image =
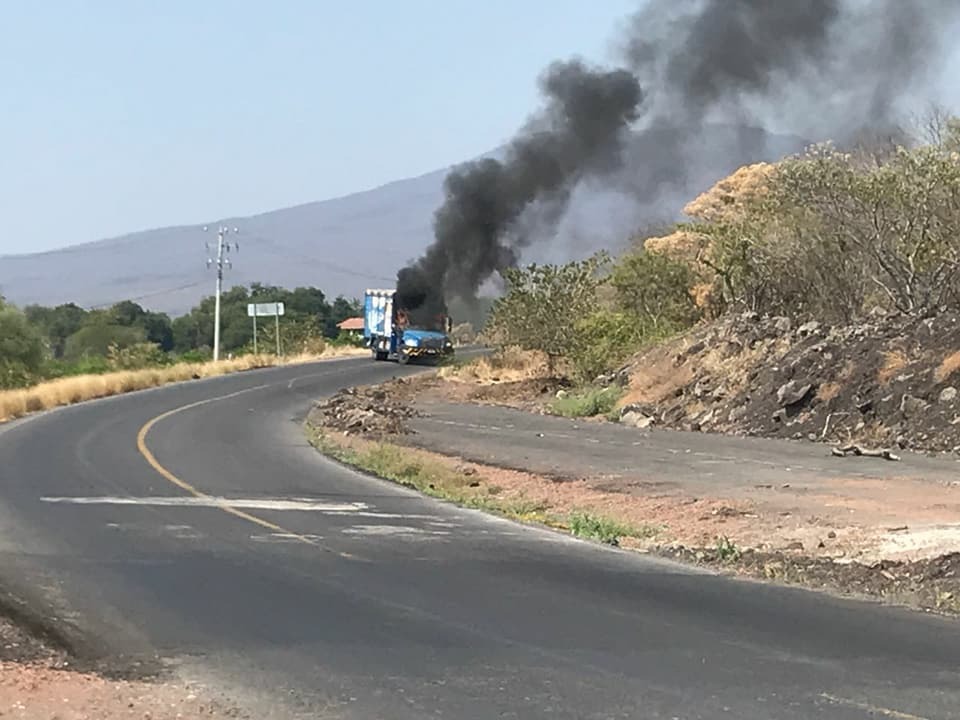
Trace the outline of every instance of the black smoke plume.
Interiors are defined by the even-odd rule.
[[[508,146],[503,160],[485,159],[454,168],[445,180],[445,199],[434,218],[435,239],[423,257],[397,275],[401,306],[444,308],[444,297],[472,298],[488,277],[516,263],[525,247],[552,236],[578,183],[601,180],[650,207],[667,194],[687,191],[685,169],[698,154],[719,152],[699,141],[707,122],[736,127],[736,148],[724,150],[733,164],[758,160],[767,135],[756,127],[775,126],[811,140],[850,138],[866,129],[893,125],[899,104],[914,88],[922,87],[941,52],[942,41],[960,13],[960,1],[926,0],[922,3],[883,0],[651,0],[626,22],[622,48],[624,69],[605,71],[574,61],[551,65],[539,81],[546,103]]]
[[[527,241],[525,233],[517,232],[516,220],[536,201],[544,212],[561,212],[575,183],[587,173],[607,173],[619,166],[621,133],[636,119],[642,95],[636,78],[626,70],[594,70],[578,60],[551,65],[541,78],[541,89],[547,100],[545,110],[530,119],[522,134],[509,144],[503,161],[489,158],[465,164],[450,172],[444,183],[445,201],[434,217],[435,242],[418,262],[398,273],[398,305],[412,310],[418,301],[434,308],[443,307],[446,294],[472,298],[482,282],[496,271],[514,264]]]

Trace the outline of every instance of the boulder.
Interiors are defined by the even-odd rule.
[[[788,407],[799,404],[808,398],[813,388],[813,384],[807,383],[801,384],[795,380],[791,380],[780,387],[777,391],[777,401],[783,407]]]

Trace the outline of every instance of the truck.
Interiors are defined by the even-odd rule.
[[[373,359],[377,361],[395,360],[401,364],[406,364],[412,361],[423,361],[435,363],[454,354],[454,347],[450,335],[453,321],[445,313],[423,318],[422,314],[398,307],[396,300],[396,289],[366,289],[364,304],[364,343],[370,348]]]

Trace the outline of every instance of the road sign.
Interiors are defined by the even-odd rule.
[[[266,317],[283,316],[285,312],[284,302],[277,302],[275,303],[268,303],[248,304],[247,309],[248,317]]]

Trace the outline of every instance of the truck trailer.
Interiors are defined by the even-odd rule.
[[[402,364],[414,361],[438,362],[442,359],[453,355],[454,349],[450,334],[452,322],[448,315],[443,314],[423,319],[416,313],[397,307],[395,289],[367,289],[365,293],[364,310],[364,339],[371,352],[373,359],[378,361],[395,360]]]

